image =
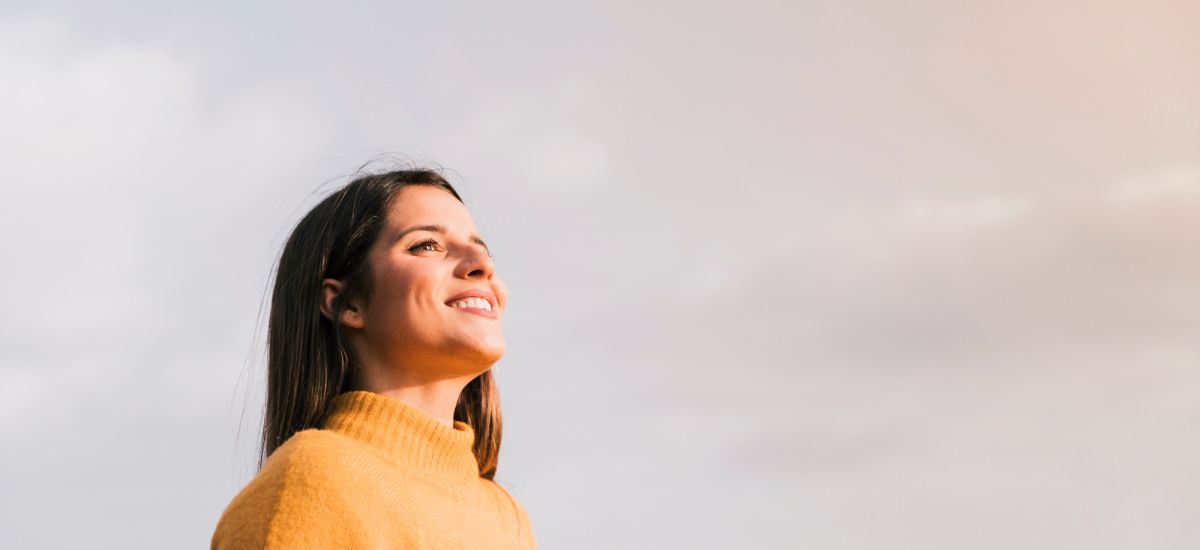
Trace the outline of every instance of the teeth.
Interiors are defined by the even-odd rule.
[[[473,308],[484,309],[489,311],[492,309],[489,302],[485,299],[472,297],[463,299],[450,303],[450,307],[461,308]]]

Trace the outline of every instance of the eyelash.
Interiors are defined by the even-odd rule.
[[[438,245],[439,243],[434,239],[426,239],[412,246],[408,250],[414,253],[418,251],[422,247],[428,244]]]
[[[426,245],[431,244],[436,246],[440,244],[434,239],[426,239],[415,244],[408,249],[410,252],[415,253],[422,247]],[[493,256],[490,251],[488,251],[489,258]]]

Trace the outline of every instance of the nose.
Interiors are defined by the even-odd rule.
[[[495,272],[495,265],[492,259],[482,247],[476,246],[471,246],[466,249],[456,271],[459,277],[470,278],[478,278],[486,280],[490,280],[493,276]]]

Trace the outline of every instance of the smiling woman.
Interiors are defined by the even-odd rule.
[[[528,518],[522,507],[494,480],[502,430],[499,399],[490,368],[506,351],[501,325],[508,293],[461,197],[443,177],[430,170],[404,170],[359,177],[323,200],[299,222],[284,247],[276,273],[268,331],[268,389],[259,474],[229,503],[210,542],[213,549],[276,548],[536,548]]]

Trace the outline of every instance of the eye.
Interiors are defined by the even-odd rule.
[[[414,253],[420,250],[424,250],[437,251],[439,244],[435,239],[426,239],[416,244],[408,249],[409,251]],[[425,248],[430,247],[432,248]]]

